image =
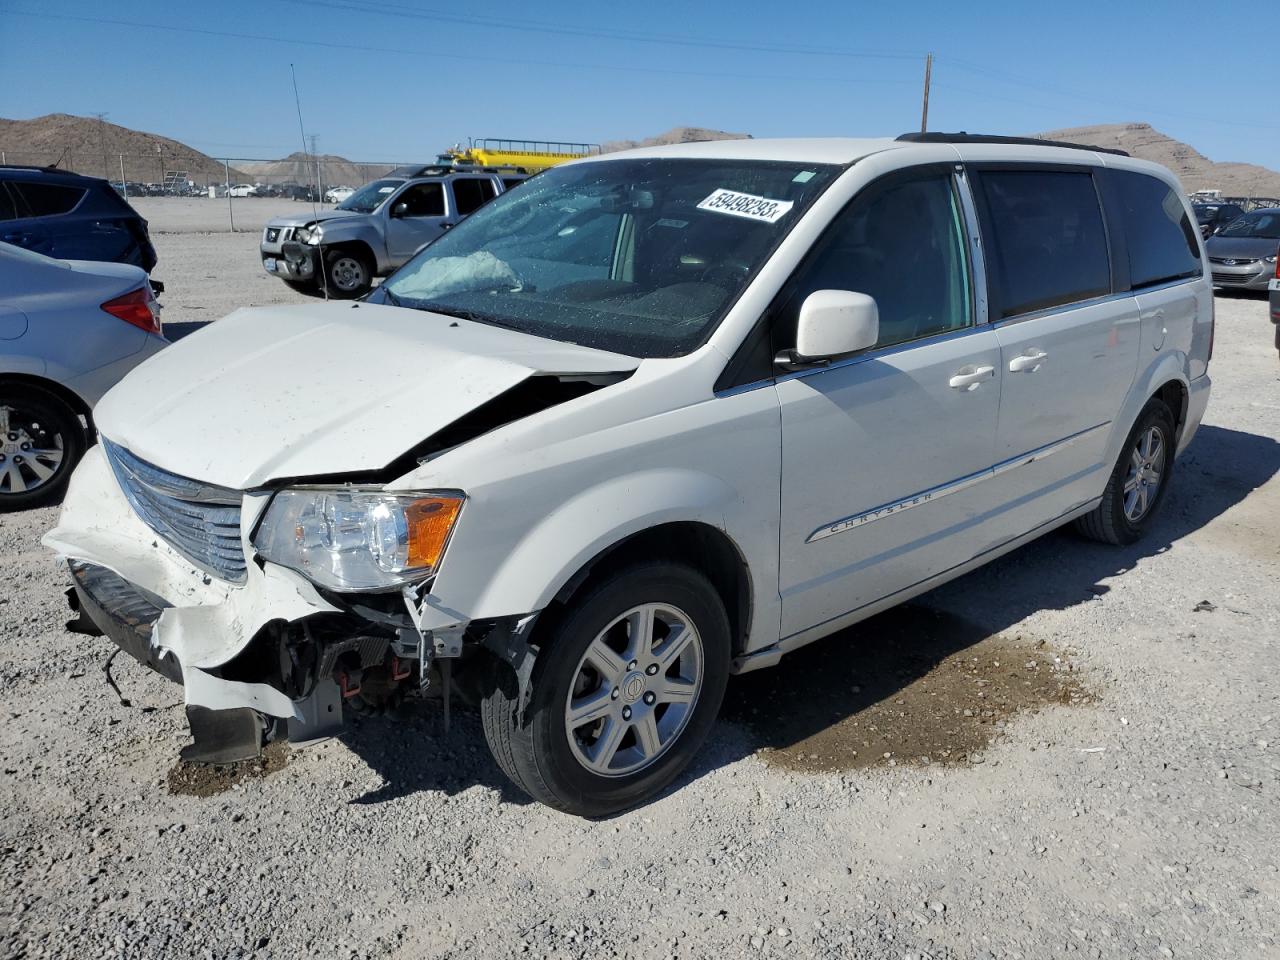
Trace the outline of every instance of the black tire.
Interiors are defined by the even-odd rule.
[[[482,724],[488,744],[501,770],[521,789],[535,799],[561,811],[590,818],[611,815],[652,799],[688,765],[710,732],[720,708],[728,678],[731,650],[729,624],[721,599],[707,579],[699,572],[678,562],[652,561],[629,566],[583,588],[563,614],[540,625],[535,642],[541,647],[530,682],[530,697],[522,723],[517,721],[518,694],[513,670],[494,661],[494,682],[489,684],[481,704]],[[565,715],[566,702],[588,648],[608,625],[629,609],[650,603],[670,604],[689,617],[701,642],[702,684],[684,723],[648,764],[630,774],[607,776],[591,771],[575,756]]]
[[[335,299],[355,299],[369,292],[373,284],[374,269],[367,255],[357,250],[345,248],[323,251],[324,267],[323,283],[329,297]]]
[[[0,407],[9,410],[9,431],[0,437],[0,512],[43,506],[61,499],[72,472],[86,449],[86,435],[78,414],[53,393],[31,385],[0,384]],[[48,477],[39,474],[50,468],[49,458],[33,456],[32,449],[61,449],[61,455]]]
[[[1153,521],[1166,494],[1172,478],[1176,445],[1176,430],[1173,414],[1162,400],[1153,397],[1144,408],[1127,438],[1109,478],[1100,503],[1094,510],[1074,521],[1077,531],[1087,538],[1117,546],[1132,544],[1142,537]],[[1125,508],[1126,493],[1124,488],[1128,479],[1135,448],[1151,429],[1158,431],[1163,445],[1164,455],[1158,486],[1144,511],[1135,520],[1128,515]]]

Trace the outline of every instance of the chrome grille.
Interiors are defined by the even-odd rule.
[[[206,484],[170,473],[142,460],[104,437],[102,441],[108,461],[123,492],[138,516],[180,554],[205,571],[230,582],[240,583],[246,579],[246,563],[240,532],[241,497],[238,492]]]
[[[1209,260],[1211,264],[1230,266],[1239,266],[1244,267],[1257,265],[1258,258],[1220,258],[1210,257]]]

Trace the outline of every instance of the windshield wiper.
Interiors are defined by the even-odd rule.
[[[492,315],[455,307],[424,301],[414,305],[414,309],[420,309],[460,319],[519,331],[521,328],[501,318]]]
[[[390,304],[398,307],[403,305],[402,301],[388,288],[384,285],[379,288],[382,292],[385,298]]]

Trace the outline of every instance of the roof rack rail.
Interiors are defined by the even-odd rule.
[[[1036,138],[979,134],[971,134],[961,131],[957,133],[947,133],[915,132],[902,134],[895,139],[902,142],[952,144],[961,143],[1000,144],[1035,146],[1048,146],[1082,150],[1128,157],[1128,152],[1115,148],[1109,148],[1077,143]]]
[[[71,173],[71,171],[61,169],[56,166],[33,164],[21,164],[1,163],[0,169],[29,170],[33,170],[46,172],[67,173]]]

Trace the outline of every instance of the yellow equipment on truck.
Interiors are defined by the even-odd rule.
[[[469,166],[509,168],[532,174],[567,161],[601,153],[600,144],[514,140],[486,138],[470,140],[466,149],[457,144],[440,156],[439,160],[458,166]]]

